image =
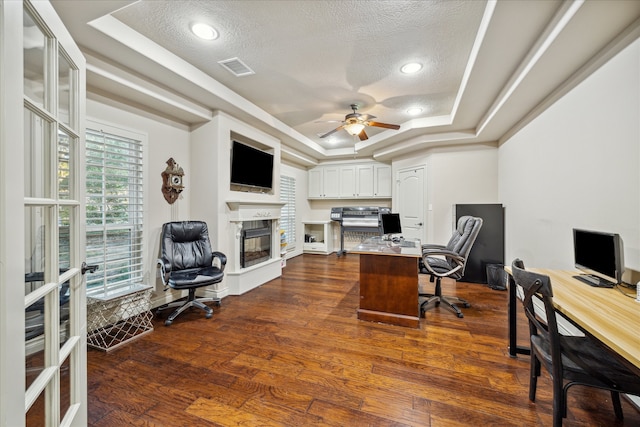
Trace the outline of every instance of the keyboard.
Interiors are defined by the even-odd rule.
[[[402,247],[412,248],[415,247],[415,241],[409,240],[402,240],[399,242],[399,246]]]
[[[593,276],[585,274],[581,275],[577,275],[573,276],[575,278],[589,285],[594,287],[609,288],[613,288],[615,285],[615,283]]]

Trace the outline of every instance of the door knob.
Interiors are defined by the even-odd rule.
[[[94,273],[100,267],[97,265],[87,265],[86,262],[83,262],[81,266],[81,271],[83,275],[87,273],[87,272],[92,273]]]

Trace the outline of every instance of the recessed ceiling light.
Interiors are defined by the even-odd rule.
[[[206,24],[202,23],[197,23],[192,25],[191,29],[194,34],[200,38],[206,40],[213,40],[217,39],[219,35],[217,31],[212,27]]]
[[[422,65],[418,63],[408,63],[401,67],[401,71],[406,74],[410,74],[418,72],[422,67]]]
[[[406,112],[410,115],[416,115],[420,114],[423,110],[422,108],[418,107],[411,107],[413,108],[409,108]]]

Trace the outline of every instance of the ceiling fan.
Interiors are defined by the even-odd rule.
[[[367,140],[368,138],[364,129],[367,126],[378,127],[397,130],[401,127],[399,125],[377,122],[370,120],[375,118],[375,116],[357,113],[358,104],[351,104],[350,106],[354,113],[347,114],[344,120],[340,126],[320,136],[321,139],[328,136],[339,130],[344,129],[351,135],[357,135],[361,141]]]

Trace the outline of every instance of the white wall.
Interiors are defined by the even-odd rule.
[[[478,144],[473,146],[432,148],[416,155],[393,161],[393,176],[395,177],[398,170],[426,164],[426,181],[425,185],[427,196],[426,201],[427,207],[431,206],[432,210],[426,210],[426,227],[427,241],[431,243],[446,244],[451,237],[454,221],[454,216],[453,208],[455,204],[490,203],[498,203],[498,150],[494,144],[482,145]]]
[[[624,241],[626,266],[640,271],[640,41],[636,41],[611,60],[506,142],[499,147],[499,199],[505,206],[506,230],[506,261],[508,265],[515,257],[523,258],[525,265],[543,268],[568,269],[573,268],[572,227],[620,233]]]

